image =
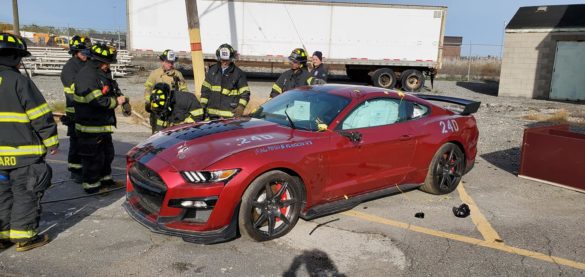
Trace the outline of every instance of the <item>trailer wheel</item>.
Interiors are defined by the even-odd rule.
[[[418,70],[412,69],[408,69],[410,70],[405,70],[401,75],[401,85],[403,90],[410,92],[414,92],[418,91],[424,86],[424,82],[425,80],[423,74]]]
[[[389,68],[382,68],[375,70],[372,76],[372,81],[374,86],[390,89],[394,88],[396,84],[397,81],[396,76],[393,70]]]

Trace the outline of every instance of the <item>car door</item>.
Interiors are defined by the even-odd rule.
[[[412,170],[410,166],[416,145],[414,133],[404,113],[406,102],[388,97],[366,100],[351,111],[338,127],[332,138],[332,142],[336,146],[327,156],[328,160],[329,180],[326,190],[326,199],[333,199],[375,190],[401,183]]]

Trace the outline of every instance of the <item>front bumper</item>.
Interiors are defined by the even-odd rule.
[[[150,164],[151,168],[147,167],[140,163],[129,163],[128,167],[126,200],[123,206],[131,217],[152,231],[158,233],[182,237],[185,241],[204,244],[211,244],[229,240],[237,237],[237,211],[233,212],[237,207],[226,205],[216,206],[219,195],[223,193],[224,185],[208,185],[196,186],[184,184],[180,175],[175,171],[169,171],[167,166],[160,161],[153,159]],[[192,199],[202,201],[208,204],[208,208],[183,208],[175,202]],[[233,203],[230,201],[222,201],[224,202]]]
[[[160,217],[155,220],[152,220],[127,201],[122,204],[129,215],[144,226],[156,233],[181,237],[184,241],[203,244],[212,244],[227,241],[233,239],[237,236],[237,221],[234,217],[228,226],[217,230],[209,231],[191,232],[180,230],[171,229],[164,226],[164,222],[175,220],[174,218],[165,219]]]

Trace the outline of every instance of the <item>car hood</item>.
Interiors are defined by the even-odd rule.
[[[215,121],[211,122],[176,126],[158,133],[137,146],[128,154],[131,158],[145,164],[155,156],[169,163],[177,170],[198,170],[203,169],[226,157],[245,150],[281,143],[289,142],[294,140],[292,129],[278,124],[263,120],[246,118],[248,119],[238,119]]]

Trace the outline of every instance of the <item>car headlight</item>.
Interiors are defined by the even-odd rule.
[[[228,180],[236,174],[240,169],[229,169],[227,170],[205,171],[182,171],[181,174],[186,181],[192,183],[208,183],[223,182]]]

